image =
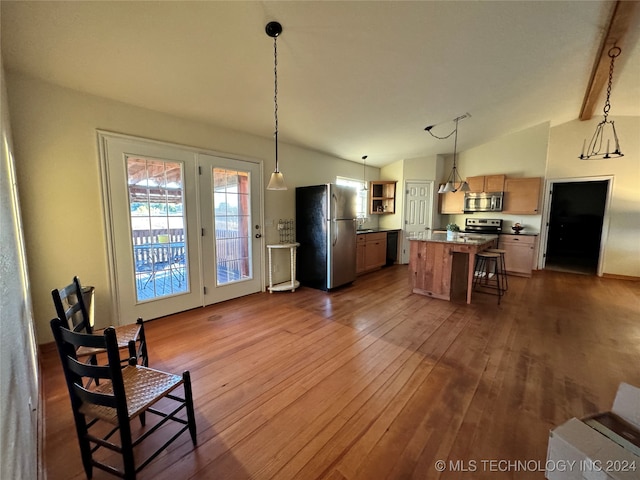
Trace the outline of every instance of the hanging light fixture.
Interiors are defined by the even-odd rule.
[[[584,140],[581,154],[578,158],[583,160],[596,159],[606,159],[622,157],[623,155],[620,150],[619,142],[615,128],[614,122],[607,119],[611,107],[610,102],[610,98],[615,57],[616,59],[622,51],[619,47],[614,46],[609,50],[608,55],[611,58],[606,99],[603,111],[604,115],[604,119],[598,124],[585,153],[586,139]],[[610,150],[613,142],[613,151]],[[604,148],[606,142],[606,151]]]
[[[368,157],[369,156],[365,155],[362,157],[363,163],[363,186],[362,191],[366,191],[368,190],[367,186],[366,177],[366,160]]]
[[[278,89],[277,66],[277,38],[282,32],[282,27],[280,23],[274,21],[268,23],[265,28],[265,30],[268,36],[274,38],[274,97],[275,143],[275,170],[271,175],[267,188],[267,190],[287,190],[282,173],[279,171],[278,152],[278,104],[277,99]]]
[[[469,191],[469,184],[461,178],[457,169],[457,147],[458,125],[458,121],[471,116],[467,113],[454,119],[455,127],[451,133],[443,137],[440,137],[434,134],[431,130],[436,125],[432,125],[425,128],[426,131],[435,138],[442,139],[446,139],[453,135],[454,135],[454,143],[453,166],[451,173],[450,173],[446,183],[440,186],[438,193],[442,194],[443,193],[455,192],[459,190],[464,192]]]

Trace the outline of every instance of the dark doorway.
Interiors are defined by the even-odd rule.
[[[552,188],[552,196],[549,221],[548,237],[545,262],[545,268],[593,275],[597,273],[602,231],[608,186],[608,180],[561,183],[553,183]]]

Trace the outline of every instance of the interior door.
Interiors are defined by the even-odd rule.
[[[200,201],[202,226],[201,232],[204,297],[205,305],[261,291],[262,287],[262,253],[263,249],[262,230],[260,219],[261,193],[260,168],[258,164],[246,161],[199,154]]]
[[[401,263],[405,264],[409,262],[409,238],[413,235],[426,231],[432,228],[433,209],[433,182],[421,181],[407,181],[406,186],[404,230],[403,233]]]
[[[110,269],[114,298],[114,306],[119,318],[113,320],[115,324],[131,323],[137,318],[151,319],[196,307],[202,304],[200,271],[196,174],[196,160],[193,152],[179,147],[133,138],[100,133],[105,199],[105,216],[108,220]]]

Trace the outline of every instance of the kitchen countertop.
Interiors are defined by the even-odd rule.
[[[401,230],[402,229],[398,229],[374,228],[370,228],[372,229],[367,229],[357,230],[357,234],[377,233],[396,232]]]
[[[469,234],[458,235],[456,239],[448,241],[446,233],[428,231],[424,231],[414,235],[415,236],[409,238],[410,241],[417,241],[434,242],[455,244],[481,245],[498,238],[498,235],[491,235]]]

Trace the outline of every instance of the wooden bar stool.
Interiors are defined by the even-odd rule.
[[[503,285],[505,272],[502,268],[501,255],[498,253],[484,251],[476,254],[475,263],[474,281],[473,284],[474,291],[493,294],[498,296],[498,305],[500,305],[502,297],[504,293]],[[493,289],[497,293],[492,293]]]
[[[491,253],[496,253],[500,254],[501,258],[500,257],[501,268],[503,273],[502,277],[504,281],[503,284],[503,290],[505,293],[508,289],[508,277],[506,269],[506,265],[505,258],[506,250],[502,249],[494,248],[490,248],[483,251]]]

